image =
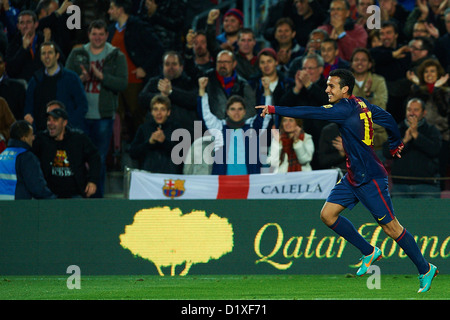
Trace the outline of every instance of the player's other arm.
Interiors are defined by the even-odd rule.
[[[388,134],[389,147],[391,155],[394,157],[402,158],[400,154],[404,147],[402,140],[401,135],[399,131],[398,126],[391,114],[383,109],[375,105],[371,105],[372,118],[373,122],[384,127]]]

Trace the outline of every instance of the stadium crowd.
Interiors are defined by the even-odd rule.
[[[440,196],[441,191],[450,189],[450,87],[450,0],[273,0],[264,21],[257,27],[245,27],[241,1],[236,1],[236,7],[219,10],[215,0],[0,0],[0,153],[0,198],[11,198],[4,189],[8,183],[5,173],[17,174],[14,183],[23,184],[23,177],[36,170],[34,177],[43,176],[51,192],[25,192],[23,198],[43,198],[104,197],[107,171],[122,171],[126,165],[156,173],[201,174],[238,174],[345,168],[345,152],[336,126],[325,121],[271,118],[263,124],[256,121],[255,105],[265,104],[289,106],[307,105],[320,106],[328,104],[326,82],[329,72],[340,67],[351,70],[356,78],[354,93],[388,111],[398,123],[406,144],[401,158],[394,160],[386,155],[388,135],[384,128],[374,125],[372,141],[374,150],[392,177],[394,185],[402,186],[398,194],[408,196]],[[188,134],[192,152],[200,145],[202,150],[214,140],[214,152],[220,153],[223,161],[220,168],[207,164],[175,165],[171,158],[175,143],[171,138],[177,128]],[[268,133],[268,163],[250,163],[250,149],[244,133],[258,124],[258,128],[279,129]],[[34,152],[42,168],[15,165],[26,152]],[[68,20],[78,18],[67,8],[76,4],[81,10],[81,29],[69,28]],[[9,136],[13,122],[26,119],[35,138],[31,139],[26,125],[15,129],[14,138]],[[194,16],[209,9],[207,17],[197,23],[196,31],[191,28]],[[211,138],[208,129],[222,130],[222,134]],[[366,10],[370,5],[377,5],[378,11]],[[200,137],[196,129],[202,123]]]

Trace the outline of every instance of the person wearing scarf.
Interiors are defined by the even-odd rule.
[[[282,173],[298,171],[312,171],[311,163],[315,148],[311,135],[303,131],[301,127],[301,120],[288,117],[283,117],[281,121],[279,135],[276,130],[272,130],[272,139],[269,160],[274,173]]]

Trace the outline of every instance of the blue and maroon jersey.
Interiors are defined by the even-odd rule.
[[[269,106],[269,112],[278,114],[284,116],[296,118],[326,120],[338,124],[346,156],[347,173],[346,176],[351,185],[356,186],[366,183],[375,178],[387,177],[387,173],[383,165],[376,155],[373,149],[373,123],[383,126],[387,130],[389,137],[389,146],[392,154],[394,155],[402,144],[400,133],[398,129],[398,125],[390,114],[378,106],[370,104],[367,100],[352,95],[351,97],[342,99],[333,105],[315,106],[282,107],[280,106]]]

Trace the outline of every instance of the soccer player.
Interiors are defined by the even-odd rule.
[[[437,267],[427,262],[418,247],[413,237],[399,222],[395,216],[388,188],[388,180],[386,170],[375,154],[373,148],[373,123],[385,127],[389,135],[389,145],[392,156],[401,158],[400,154],[404,146],[396,122],[390,114],[378,106],[370,104],[367,100],[353,96],[352,91],[356,80],[349,70],[337,69],[329,73],[326,90],[330,104],[319,107],[315,106],[284,107],[278,106],[255,106],[259,109],[263,109],[261,115],[272,114],[297,118],[327,120],[338,124],[346,155],[347,173],[335,186],[328,197],[321,211],[321,220],[330,228],[360,250],[363,255],[361,266],[357,271],[357,275],[363,276],[374,261],[381,259],[381,250],[368,243],[358,232],[351,222],[340,214],[345,208],[352,209],[359,201],[368,209],[387,235],[395,240],[417,267],[419,274],[420,289],[418,293],[429,291],[433,277],[438,273]]]

